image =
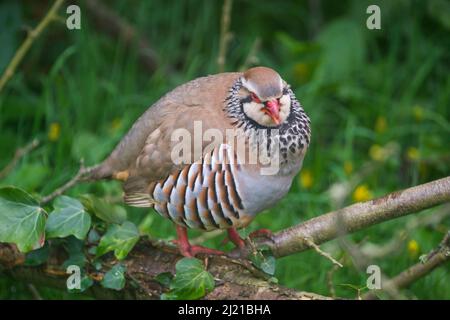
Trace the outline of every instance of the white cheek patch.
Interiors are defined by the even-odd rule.
[[[284,94],[280,99],[280,119],[282,124],[288,117],[290,113],[291,102],[290,95],[288,94]]]
[[[260,110],[263,106],[259,103],[254,102],[250,102],[248,103],[244,103],[243,106],[244,113],[250,118],[255,121],[259,124],[265,126],[275,126],[275,125],[270,117],[262,111]]]
[[[253,102],[243,103],[243,109],[246,115],[250,118],[255,121],[259,124],[264,126],[275,127],[276,125],[273,121],[271,117],[262,111],[263,106],[259,103]],[[288,117],[290,113],[291,101],[290,97],[287,93],[280,98],[280,112],[279,114],[280,118],[280,122],[283,123]]]

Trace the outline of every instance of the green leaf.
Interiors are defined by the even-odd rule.
[[[189,300],[198,299],[206,295],[206,294],[214,289],[214,277],[207,271],[206,271],[201,261],[194,258],[184,258],[176,263],[176,273],[175,277],[170,284],[170,291],[167,293],[162,295],[161,299],[167,300],[184,299]]]
[[[43,247],[36,250],[34,250],[26,254],[25,265],[28,266],[37,266],[47,262],[49,255],[49,246],[47,242]]]
[[[68,238],[63,239],[64,243],[64,247],[66,251],[69,255],[69,258],[63,262],[63,267],[66,268],[70,265],[76,265],[80,267],[84,267],[87,261],[87,259],[84,253],[84,241],[79,240],[73,236],[69,236]]]
[[[124,288],[126,282],[125,275],[126,268],[124,265],[120,264],[116,264],[105,274],[101,282],[102,286],[109,289],[120,290]]]
[[[39,206],[38,201],[21,189],[13,187],[4,187],[0,189],[0,242],[15,243],[21,252],[27,252],[42,247],[45,241],[45,210]]]
[[[69,292],[76,293],[81,293],[85,291],[89,288],[94,284],[94,281],[87,275],[83,273],[82,274],[80,282],[80,289],[68,289]]]
[[[275,275],[276,264],[276,260],[268,246],[261,246],[256,252],[251,254],[248,258],[252,261],[253,265],[262,271],[271,276]]]
[[[170,287],[170,284],[173,278],[173,277],[172,273],[168,272],[164,272],[159,274],[155,277],[155,280],[163,286],[166,287]]]
[[[81,197],[81,201],[87,210],[102,220],[107,222],[121,224],[127,220],[127,214],[126,209],[119,205],[112,204],[91,194],[86,194]]]
[[[76,199],[66,196],[59,196],[54,203],[54,211],[50,213],[46,227],[47,238],[63,238],[72,235],[81,240],[85,238],[91,225],[91,217],[84,209],[83,205]]]
[[[97,257],[102,255],[110,251],[114,251],[114,253],[117,259],[121,260],[125,258],[137,242],[139,239],[139,233],[137,227],[132,223],[127,221],[120,225],[115,225],[117,224],[110,225],[106,233],[101,239],[99,244],[97,248]]]
[[[95,229],[91,229],[88,234],[88,243],[90,244],[94,244],[98,243],[100,239],[100,235],[99,234]]]

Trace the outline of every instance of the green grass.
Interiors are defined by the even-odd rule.
[[[323,2],[321,12],[322,20],[318,34],[314,34],[312,26],[318,17],[310,12],[306,2],[234,1],[231,28],[233,36],[227,56],[227,72],[241,68],[256,38],[262,40],[257,56],[259,63],[275,68],[292,87],[312,121],[312,143],[304,163],[304,171],[310,171],[312,183],[307,189],[296,177],[291,192],[277,206],[258,216],[249,229],[266,228],[277,231],[334,209],[327,191],[332,184],[346,181],[360,171],[365,164],[377,162],[377,167],[360,183],[366,185],[373,197],[449,175],[450,98],[449,57],[449,11],[434,9],[446,1],[365,1]],[[216,62],[219,44],[221,1],[166,1],[130,2],[114,1],[112,6],[133,24],[152,44],[159,55],[161,68],[151,76],[138,62],[136,52],[96,30],[82,10],[82,31],[67,31],[63,24],[55,23],[37,40],[14,76],[0,96],[0,168],[7,164],[17,148],[36,138],[42,141],[41,147],[25,157],[1,185],[15,185],[37,194],[47,194],[76,173],[81,156],[90,165],[100,161],[108,154],[139,115],[162,95],[179,84],[199,76],[217,72]],[[297,289],[328,295],[327,274],[333,264],[314,252],[310,251],[277,260],[277,276],[280,284]],[[386,275],[393,276],[418,261],[418,256],[436,247],[450,223],[448,218],[436,225],[415,228],[407,237],[398,253],[375,261]],[[2,2],[1,18],[10,36],[2,39],[1,70],[23,38],[21,24],[34,25],[45,10],[35,11],[41,5],[12,2]],[[450,299],[450,279],[448,268],[442,267],[416,283],[404,292],[407,297],[425,299]],[[345,284],[364,288],[367,276],[357,271],[335,241],[321,247],[344,260],[345,267],[335,272],[333,282],[338,296],[354,298],[357,292]],[[385,244],[403,229],[415,215],[369,228],[350,236],[353,241]],[[115,198],[121,194],[121,186],[113,181],[74,187],[68,194],[77,195],[88,192]],[[0,298],[25,298],[30,296],[25,286],[0,275]],[[167,239],[175,236],[173,225],[152,212],[151,236]],[[369,31],[365,26],[367,5],[375,3],[382,8],[382,30]],[[393,142],[399,150],[382,161],[376,161],[376,148]],[[131,218],[137,224],[149,213],[145,210],[126,207]],[[68,298],[66,293],[40,288],[41,294],[49,298]],[[60,133],[55,141],[49,140],[48,133],[53,122],[60,126]],[[419,253],[408,252],[407,245],[413,239],[419,244]],[[223,236],[206,242],[209,246],[218,246]],[[353,202],[350,194],[344,201],[344,206]],[[169,75],[162,70],[168,66],[173,70]],[[434,214],[435,208],[419,216]]]

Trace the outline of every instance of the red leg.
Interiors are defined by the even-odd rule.
[[[224,252],[217,250],[204,247],[200,246],[192,246],[189,242],[186,228],[177,225],[176,227],[178,239],[176,242],[181,254],[186,257],[194,257],[195,255],[203,253],[203,254],[218,255],[223,255]]]
[[[259,229],[254,231],[249,234],[249,238],[253,238],[264,237],[270,239],[272,239],[273,235],[272,231],[268,229]]]
[[[228,228],[227,231],[229,240],[231,240],[238,248],[242,248],[245,247],[245,243],[243,239],[241,238],[239,234],[235,228]]]

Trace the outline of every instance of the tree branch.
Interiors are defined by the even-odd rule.
[[[425,258],[425,262],[420,262],[412,266],[395,277],[384,283],[382,283],[382,291],[387,291],[393,289],[397,290],[408,287],[411,284],[425,276],[431,272],[436,268],[449,261],[450,259],[450,232],[449,230],[438,248],[434,250]],[[377,298],[375,291],[370,291],[361,298],[369,300]]]
[[[339,210],[330,212],[274,234],[271,240],[263,239],[257,242],[268,245],[272,250],[275,256],[282,257],[306,250],[310,247],[304,240],[305,238],[309,239],[318,245],[338,237],[341,233],[340,228],[343,228],[345,232],[350,233],[355,232],[376,224],[403,216],[450,201],[450,176],[401,191],[397,191],[380,198],[365,202],[352,205]]]
[[[29,143],[25,146],[21,148],[17,149],[12,160],[0,171],[0,180],[6,177],[14,168],[20,160],[21,159],[33,150],[38,147],[39,143],[39,140],[35,139],[33,141]]]

